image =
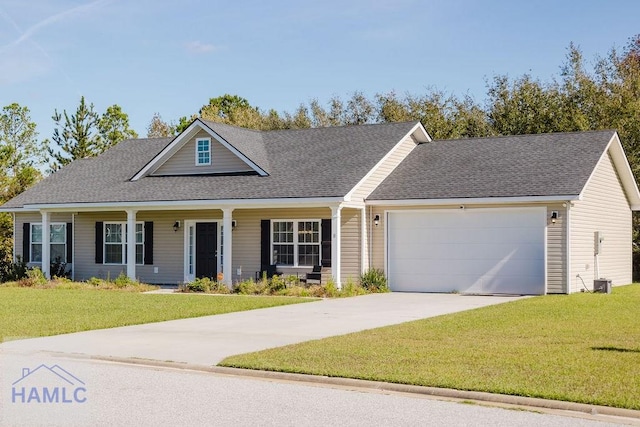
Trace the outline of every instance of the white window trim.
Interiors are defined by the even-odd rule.
[[[317,245],[319,248],[318,264],[322,262],[322,219],[311,218],[313,219],[271,219],[270,226],[270,263],[274,265],[273,252],[273,248],[274,244],[284,244],[282,243],[274,243],[273,238],[274,229],[273,224],[276,222],[293,222],[293,229],[294,237],[293,241],[294,251],[294,265],[284,264],[276,264],[280,267],[297,268],[312,268],[314,265],[299,265],[299,245]],[[318,222],[318,232],[319,236],[318,243],[298,243],[298,222]],[[283,243],[288,245],[289,243]]]
[[[195,143],[195,165],[198,166],[208,166],[212,164],[212,155],[211,138],[196,138]],[[199,155],[200,151],[198,150],[198,146],[200,141],[206,141],[209,148],[205,151],[201,151],[204,153],[205,152],[209,154],[209,161],[206,163],[201,163],[199,160]]]
[[[127,265],[127,231],[126,233],[127,221],[105,221],[103,224],[103,229],[102,233],[103,239],[103,265]],[[106,248],[107,245],[117,245],[117,243],[110,243],[106,242],[106,226],[109,224],[118,224],[122,225],[121,231],[122,229],[123,238],[120,244],[122,246],[123,254],[121,263],[110,263],[106,262],[106,255],[107,257]],[[144,265],[145,238],[144,221],[136,221],[136,225],[141,224],[142,226],[142,246],[143,250],[142,263],[136,263],[137,266]],[[136,246],[140,243],[135,243]]]
[[[38,244],[42,245],[42,242],[33,242],[33,226],[39,225],[42,226],[42,222],[36,222],[30,223],[29,238],[29,263],[40,263],[43,261],[33,261],[33,245]],[[50,227],[63,225],[65,230],[64,237],[65,238],[64,245],[65,263],[69,263],[71,261],[66,260],[67,250],[67,224],[64,222],[51,222],[49,225]],[[53,244],[58,245],[62,245],[62,243],[52,243],[50,240],[50,246]],[[56,261],[52,259],[51,262]],[[51,254],[51,248],[50,251]]]

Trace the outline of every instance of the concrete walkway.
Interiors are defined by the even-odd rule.
[[[214,365],[228,356],[343,334],[517,300],[522,297],[470,296],[447,294],[387,293],[340,299],[335,299],[211,316],[100,330],[6,342],[0,345],[1,352],[31,354],[41,352],[49,352],[109,357],[150,359],[160,361],[169,361],[209,366]],[[205,296],[166,295],[167,298],[201,297]]]

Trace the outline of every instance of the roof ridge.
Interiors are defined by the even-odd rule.
[[[435,139],[431,142],[448,142],[461,141],[480,140],[493,139],[516,138],[538,137],[554,135],[570,135],[575,134],[598,133],[617,132],[617,129],[605,129],[601,130],[591,130],[579,131],[557,132],[529,133],[531,134],[502,135],[479,137],[458,138],[448,139]]]

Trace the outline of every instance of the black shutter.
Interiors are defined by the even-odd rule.
[[[103,264],[103,222],[96,222],[95,225],[95,264]]]
[[[153,265],[153,222],[144,222],[144,265]]]
[[[30,223],[26,222],[28,223],[23,223],[23,241],[22,260],[25,262],[30,262]]]
[[[331,267],[331,254],[332,220],[330,219],[322,219],[321,227],[322,229],[321,244],[322,248],[321,259],[321,265],[324,267]]]
[[[66,263],[71,263],[73,258],[72,259],[73,249],[73,234],[72,227],[73,227],[72,223],[67,223],[66,226]]]
[[[271,263],[270,250],[270,220],[261,220],[261,271],[266,271]]]

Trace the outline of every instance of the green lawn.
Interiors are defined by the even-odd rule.
[[[101,290],[35,289],[11,287],[0,287],[0,342],[16,338],[53,335],[88,330],[218,314],[311,301],[307,298],[278,297],[228,296],[194,295],[160,295]]]
[[[254,353],[227,358],[220,365],[227,366],[354,378],[546,398],[636,409],[640,409],[640,285],[614,288],[614,294],[580,294],[537,297],[464,312]]]

